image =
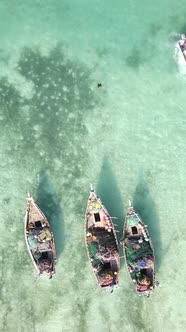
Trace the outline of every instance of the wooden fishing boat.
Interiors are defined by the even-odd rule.
[[[87,251],[90,263],[97,280],[98,284],[101,288],[110,288],[113,292],[114,286],[118,285],[119,258],[118,244],[114,227],[112,220],[108,212],[105,207],[101,201],[97,196],[95,191],[91,187],[90,195],[88,201],[85,217],[85,239]]]
[[[37,205],[32,197],[28,193],[27,201],[27,205],[25,219],[25,238],[29,254],[30,254],[33,263],[37,271],[39,276],[43,276],[46,275],[52,278],[52,276],[55,272],[56,258],[56,252],[53,234],[49,223],[47,219],[43,213]]]
[[[125,220],[123,235],[123,247],[124,255],[128,269],[128,271],[135,285],[136,291],[139,295],[144,295],[148,297],[154,291],[155,283],[155,265],[154,267],[155,260],[153,247],[152,243],[147,227],[143,222],[139,216],[129,202],[128,211]]]

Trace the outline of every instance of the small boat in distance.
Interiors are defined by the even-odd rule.
[[[181,34],[180,36],[180,40],[177,42],[177,46],[178,52],[179,50],[182,55],[183,60],[186,61],[186,38],[185,34]]]
[[[39,276],[43,276],[46,275],[52,278],[52,276],[55,272],[56,258],[56,252],[53,234],[49,223],[47,219],[43,213],[37,205],[32,197],[28,193],[27,202],[26,212],[25,219],[25,238],[28,250],[31,257],[33,263],[37,271]]]
[[[85,217],[85,241],[88,255],[91,266],[97,280],[98,284],[101,288],[111,289],[113,292],[114,286],[118,285],[119,259],[119,255],[118,244],[114,227],[112,220],[108,212],[105,207],[101,201],[97,196],[93,188],[91,188],[90,195],[88,201]]]
[[[155,260],[153,247],[152,243],[147,227],[143,222],[139,216],[131,205],[130,200],[127,214],[125,220],[123,235],[123,247],[124,255],[129,273],[135,285],[136,291],[139,295],[144,295],[148,297],[154,291],[155,283],[155,265],[154,267]]]

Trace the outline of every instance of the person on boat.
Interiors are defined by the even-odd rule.
[[[28,235],[28,233],[33,231],[34,227],[34,223],[32,222],[30,222],[26,228],[26,232]]]

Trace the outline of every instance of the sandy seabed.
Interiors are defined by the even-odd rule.
[[[97,331],[124,332],[182,332],[185,325],[185,274],[186,234],[185,217],[186,177],[185,165],[186,161],[185,142],[186,135],[185,96],[186,78],[180,74],[174,59],[174,45],[180,32],[186,32],[184,16],[179,14],[184,2],[164,1],[154,4],[127,1],[125,5],[121,0],[114,4],[109,0],[103,5],[97,0],[89,4],[85,1],[47,1],[16,1],[1,1],[0,8],[1,41],[0,56],[0,169],[1,173],[0,212],[1,216],[0,231],[0,331],[5,332],[13,331],[24,332],[90,332]],[[86,255],[84,240],[84,215],[91,182],[111,215],[117,218],[118,241],[121,239],[124,218],[129,198],[148,227],[153,241],[156,258],[156,276],[161,284],[149,300],[136,295],[122,257],[120,276],[120,287],[111,294],[98,289]],[[31,192],[51,223],[55,238],[58,259],[55,277],[51,280],[41,278],[36,281],[36,274],[25,245],[23,233],[27,191]],[[102,82],[102,87],[98,89],[97,82]]]

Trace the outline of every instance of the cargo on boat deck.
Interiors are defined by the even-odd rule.
[[[92,189],[89,197],[85,217],[85,241],[89,260],[95,275],[98,283],[101,288],[112,288],[118,284],[119,260],[118,244],[112,220],[106,209],[101,201],[97,196],[94,190]]]
[[[149,232],[148,232],[147,227],[143,222],[139,216],[129,202],[128,211],[125,220],[123,236],[123,249],[128,271],[135,285],[136,290],[139,295],[144,295],[148,297],[154,291],[155,283],[155,259],[153,247]]]
[[[50,277],[50,279],[55,272],[56,258],[56,252],[53,234],[50,227],[49,223],[47,219],[43,213],[39,208],[32,197],[29,195],[27,199],[27,204],[25,220],[25,238],[28,250],[31,257],[33,263],[39,275],[46,275]]]

